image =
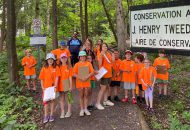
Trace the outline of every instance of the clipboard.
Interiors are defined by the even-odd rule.
[[[64,79],[66,80],[62,80],[62,84],[64,85],[64,92],[66,92],[70,90],[70,83],[69,79]]]
[[[89,67],[87,66],[83,66],[85,67],[79,67],[78,72],[79,77],[84,78],[88,76],[89,74]]]
[[[159,65],[155,68],[157,68],[157,73],[160,74],[166,74],[167,72],[166,66],[163,66]]]

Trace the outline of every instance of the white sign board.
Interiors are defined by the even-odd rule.
[[[153,48],[172,49],[176,50],[179,49],[186,50],[190,50],[190,5],[185,5],[183,6],[167,7],[163,8],[149,9],[131,10],[131,45],[132,47],[143,48]]]
[[[46,37],[30,37],[30,45],[46,45]]]

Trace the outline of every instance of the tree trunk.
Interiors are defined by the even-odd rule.
[[[52,8],[53,22],[53,37],[52,35],[53,39],[53,49],[54,49],[58,48],[58,44],[57,33],[57,0],[52,0]]]
[[[117,0],[117,21],[116,19],[117,30],[118,46],[119,51],[124,52],[126,47],[127,34],[127,32],[124,16],[123,9],[122,0]],[[128,48],[130,46],[128,45],[127,45]]]
[[[50,7],[49,0],[47,0],[47,35],[49,33],[50,29]]]
[[[82,0],[80,0],[80,21],[81,29],[82,41],[84,44],[85,40],[85,36],[84,27],[83,14],[83,9]]]
[[[6,9],[5,11],[6,6],[6,2],[7,1],[3,0],[3,6],[2,19],[2,23],[1,32],[0,45],[0,52],[4,51],[3,50],[4,42],[6,38],[6,30],[5,25],[6,27],[5,23],[6,25],[6,19],[5,21],[6,17],[5,13],[6,15]]]
[[[36,0],[35,11],[35,18],[38,19],[39,17],[40,12],[38,11],[40,11],[39,6],[39,2],[41,1],[37,0]]]
[[[88,37],[88,0],[85,0],[85,39],[89,38]]]
[[[7,47],[8,63],[9,77],[10,83],[14,83],[18,84],[19,82],[18,68],[17,61],[16,45],[15,41],[16,31],[16,26],[15,9],[15,0],[6,0],[7,4]]]
[[[109,23],[109,25],[114,36],[116,42],[118,42],[117,36],[115,30],[114,31],[114,26],[112,22],[108,12],[105,6],[104,0],[101,0],[105,13]]]

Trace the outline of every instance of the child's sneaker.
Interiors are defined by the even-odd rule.
[[[146,105],[144,109],[147,110],[149,110],[149,106]]]
[[[136,98],[133,98],[132,101],[133,104],[136,104],[137,103]]]
[[[100,104],[96,104],[96,108],[99,110],[104,110],[105,108]]]
[[[92,114],[86,109],[85,108],[84,113],[88,116],[90,116]]]
[[[79,116],[84,116],[84,110],[81,110],[79,114]]]
[[[53,122],[54,120],[54,116],[50,116],[49,121],[49,122]]]
[[[124,102],[128,102],[128,98],[124,98],[120,101]]]
[[[61,119],[65,117],[65,113],[63,112],[62,112],[60,117]]]
[[[44,124],[48,122],[49,120],[49,116],[45,116],[43,119],[43,122]]]
[[[119,102],[120,100],[118,96],[116,96],[114,97],[114,101],[115,101]]]
[[[72,113],[71,112],[67,112],[65,116],[65,118],[67,118],[71,117]]]
[[[110,102],[112,101],[106,100],[108,101],[104,101],[103,104],[105,106],[114,106],[114,103]]]

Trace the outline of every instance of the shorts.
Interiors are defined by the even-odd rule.
[[[96,87],[95,82],[94,80],[91,80],[91,88],[95,88]]]
[[[110,85],[111,81],[111,78],[103,78],[100,80],[100,84],[103,85]]]
[[[110,87],[120,87],[120,81],[111,81]]]
[[[139,89],[140,91],[144,91],[142,87],[142,84],[138,84]]]
[[[124,89],[130,90],[131,89],[135,89],[135,83],[128,82],[124,82]]]
[[[25,76],[26,79],[36,79],[36,74],[33,74],[35,75]]]
[[[168,80],[156,79],[156,83],[168,83]]]

